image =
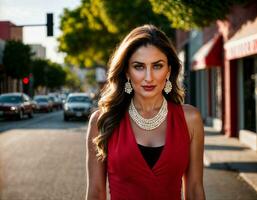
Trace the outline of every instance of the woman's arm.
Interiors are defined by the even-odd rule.
[[[192,106],[188,105],[183,105],[183,107],[188,128],[190,136],[190,159],[188,168],[183,178],[184,194],[185,200],[205,200],[205,195],[203,185],[203,162],[204,140],[204,129],[202,119],[200,114],[198,110]]]
[[[96,151],[94,143],[92,141],[99,133],[98,134],[97,123],[98,116],[99,114],[97,110],[96,112],[94,112],[90,118],[88,126],[87,137],[87,168],[87,183],[86,200],[106,200],[106,162],[103,162],[97,159],[96,155]]]

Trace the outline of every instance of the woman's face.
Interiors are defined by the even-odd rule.
[[[168,60],[165,54],[156,47],[152,45],[148,45],[146,46],[141,46],[134,52],[129,60],[128,67],[127,76],[131,81],[132,86],[134,90],[134,94],[141,96],[145,98],[151,98],[160,95],[162,95],[162,91],[165,85],[167,79],[170,75],[170,68],[168,65]]]

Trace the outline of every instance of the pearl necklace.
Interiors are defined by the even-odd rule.
[[[145,130],[152,130],[160,126],[165,119],[166,119],[168,111],[167,104],[167,102],[165,98],[164,97],[162,105],[157,115],[156,115],[152,118],[148,119],[144,118],[140,115],[136,109],[132,99],[129,107],[129,114],[130,116],[137,125],[141,128]]]

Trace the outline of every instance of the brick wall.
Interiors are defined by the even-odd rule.
[[[22,41],[23,36],[22,27],[18,27],[16,26],[12,23],[8,21],[0,21],[0,39],[5,40],[18,40]]]
[[[176,48],[178,53],[183,47],[187,41],[189,37],[189,32],[188,32],[181,30],[176,30]]]
[[[10,38],[10,33],[11,31],[9,27],[10,27],[10,22],[6,21],[2,21],[1,23],[0,21],[0,39],[5,40],[11,39]]]

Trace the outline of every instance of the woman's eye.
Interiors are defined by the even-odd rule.
[[[154,69],[158,69],[162,68],[163,65],[161,64],[155,64],[154,67]]]
[[[134,68],[138,70],[142,70],[143,68],[143,66],[141,65],[135,65]]]

